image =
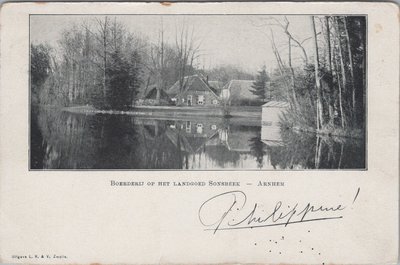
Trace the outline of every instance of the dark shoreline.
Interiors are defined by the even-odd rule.
[[[187,107],[165,106],[135,106],[133,109],[124,111],[120,110],[99,110],[91,106],[73,106],[71,107],[65,107],[61,110],[74,113],[97,114],[109,114],[130,115],[150,117],[197,117],[195,116],[204,117],[218,117],[225,118],[223,107]],[[243,106],[245,107],[230,107],[230,113],[229,118],[241,117],[254,120],[261,120],[261,107]]]
[[[121,115],[128,115],[146,118],[171,119],[185,119],[189,118],[194,119],[197,117],[218,118],[227,118],[234,121],[238,121],[242,120],[255,124],[260,122],[260,127],[262,123],[261,112],[261,107],[247,106],[231,107],[229,117],[224,116],[223,107],[215,107],[211,108],[203,107],[187,107],[165,106],[137,106],[130,110],[123,111],[117,110],[99,110],[91,106],[85,106],[85,105],[60,108],[56,106],[42,105],[38,105],[39,107],[58,108],[63,111],[79,114],[93,115],[96,114]],[[312,128],[295,126],[294,127],[288,128],[298,133],[306,133],[335,138],[341,138],[364,139],[365,137],[363,129],[342,130],[341,128],[326,129],[326,128],[318,131]]]

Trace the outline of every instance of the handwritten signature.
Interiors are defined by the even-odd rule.
[[[249,229],[276,226],[283,226],[285,227],[289,225],[310,222],[322,221],[339,219],[343,218],[342,212],[346,209],[346,206],[339,204],[332,206],[314,205],[310,203],[302,206],[298,203],[284,207],[283,201],[277,201],[273,209],[267,211],[261,208],[258,203],[254,203],[253,207],[247,207],[247,195],[242,191],[237,190],[222,193],[212,197],[202,203],[198,211],[198,216],[201,223],[207,231],[213,231],[214,235],[218,231],[224,230],[245,229]],[[358,188],[355,196],[352,203],[354,203],[360,193],[360,188]],[[245,209],[251,209],[250,211]]]

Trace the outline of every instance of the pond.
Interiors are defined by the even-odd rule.
[[[365,141],[347,138],[321,137],[314,134],[300,134],[292,131],[261,124],[261,120],[199,117],[168,119],[145,118],[127,115],[81,114],[65,112],[54,109],[33,108],[31,112],[30,169],[123,169],[136,170],[140,169],[155,170],[169,169],[198,170],[280,170],[323,169],[365,169]]]

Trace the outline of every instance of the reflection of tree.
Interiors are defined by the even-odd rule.
[[[266,154],[265,148],[265,144],[261,141],[261,133],[257,133],[259,134],[257,136],[250,139],[249,141],[250,145],[251,153],[256,159],[258,167],[258,168],[262,169],[264,160],[263,162],[264,157]]]
[[[138,138],[133,122],[129,120],[129,117],[123,116],[106,115],[101,117],[99,129],[100,135],[98,135],[101,143],[96,151],[96,163],[94,164],[94,168],[117,168],[119,169],[136,168],[139,163],[136,158],[140,155],[136,146]]]
[[[146,133],[146,130],[143,125],[137,125],[137,129],[140,133],[139,132],[140,137],[139,138],[138,147],[140,147],[140,153],[143,158],[137,168],[169,169],[182,169],[182,152],[179,147],[174,145],[167,136],[166,133],[167,128],[164,122],[156,121],[154,125],[154,129],[157,133],[153,136]],[[177,141],[179,146],[181,141],[178,134]]]
[[[32,113],[32,115],[37,115],[38,126],[43,137],[43,145],[46,145],[45,154],[43,160],[43,168],[56,168],[60,169],[67,168],[92,168],[95,161],[96,148],[98,144],[93,134],[94,116],[88,120],[85,115],[79,115],[62,112],[51,109],[40,108],[37,113]],[[32,155],[34,155],[35,150],[32,150]]]
[[[274,168],[278,167],[283,169],[306,168],[332,169],[347,168],[363,168],[365,165],[365,148],[360,140],[348,138],[322,137],[314,134],[300,133],[293,132],[292,130],[285,130],[281,130],[281,134],[284,145],[282,146],[267,146],[266,150],[270,156],[271,164]]]
[[[43,163],[46,152],[46,143],[47,142],[43,141],[42,133],[40,129],[38,124],[37,113],[39,112],[38,108],[34,107],[32,107],[31,111],[31,125],[30,130],[31,128],[31,139],[30,144],[31,142],[30,155],[30,168],[33,169],[39,169],[43,168]]]
[[[45,150],[44,158],[40,159],[40,149],[36,146],[41,143],[40,139],[36,139],[39,134],[35,132],[32,136],[32,147],[36,147],[32,151],[32,158],[37,164],[36,168],[105,168],[109,169],[116,168],[120,169],[137,168],[182,168],[182,162],[184,158],[183,152],[178,150],[165,135],[165,124],[158,122],[152,125],[142,125],[129,116],[105,115],[80,115],[63,112],[42,110],[38,116],[40,131],[43,135]],[[44,161],[42,167],[39,161]]]
[[[226,146],[222,145],[218,145],[216,146],[207,146],[206,148],[206,152],[209,157],[214,161],[216,162],[218,166],[223,168],[226,167],[227,162],[228,163],[232,163],[233,165],[237,164],[240,158],[240,156],[238,152],[236,152],[228,150]]]
[[[319,137],[314,134],[298,133],[288,130],[281,130],[283,146],[268,146],[261,141],[259,127],[230,125],[226,138],[216,134],[205,137],[188,134],[181,126],[172,126],[168,122],[149,119],[145,120],[125,115],[83,115],[40,108],[32,112],[31,137],[31,168],[44,168],[67,169],[75,168],[140,169],[179,169],[192,167],[196,158],[200,164],[203,155],[214,162],[216,166],[222,168],[240,166],[241,155],[248,154],[254,157],[259,168],[263,167],[265,157],[267,153],[271,164],[274,168],[290,169],[297,168],[363,168],[365,164],[365,147],[362,142],[349,138]],[[195,164],[196,169],[205,165]]]

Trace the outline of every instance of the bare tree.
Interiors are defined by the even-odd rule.
[[[185,86],[185,77],[187,74],[189,69],[192,69],[194,61],[200,56],[199,54],[201,43],[200,41],[196,42],[194,32],[194,26],[189,30],[188,25],[183,20],[180,30],[176,29],[175,47],[177,52],[177,69],[180,91],[183,91]]]
[[[332,76],[333,76],[332,67],[332,61],[331,44],[330,29],[329,16],[325,16],[326,39],[327,47],[328,67],[328,71],[329,75],[326,78],[328,82],[327,83],[329,87],[329,102],[328,106],[329,116],[329,121],[332,125],[334,121],[334,92]]]
[[[319,72],[320,67],[319,62],[318,44],[317,39],[317,34],[315,25],[314,16],[310,16],[311,28],[313,35],[313,44],[314,56],[315,78],[317,94],[317,130],[321,130],[323,123],[323,110],[322,97],[321,84],[321,80]]]
[[[296,81],[295,72],[292,63],[292,46],[298,47],[301,51],[304,64],[307,65],[308,63],[308,56],[306,50],[303,45],[309,38],[300,41],[293,36],[289,29],[290,22],[286,16],[284,16],[282,21],[274,17],[269,17],[261,20],[261,24],[257,24],[253,22],[253,24],[259,27],[266,26],[270,28],[271,34],[269,38],[272,44],[273,43],[272,48],[278,63],[278,66],[282,75],[286,74],[290,76],[290,82],[286,81],[287,85],[289,83],[291,84],[286,86],[292,92],[290,97],[288,93],[288,99],[292,104],[295,109],[299,109],[299,105],[296,92]],[[271,27],[277,27],[281,29],[288,39],[288,45],[287,43],[288,51],[288,68],[284,66],[278,50],[274,41],[271,41],[272,31]]]
[[[340,89],[339,94],[339,101],[341,112],[342,126],[345,127],[346,125],[346,114],[344,110],[343,105],[342,94],[346,95],[346,91],[347,81],[345,67],[344,58],[344,54],[342,48],[342,44],[339,27],[338,20],[335,16],[334,20],[335,30],[335,39],[337,40],[338,44],[337,46],[339,51],[338,54],[340,65],[341,73],[341,80],[342,86],[339,86]],[[343,92],[342,90],[343,87]]]
[[[350,78],[351,83],[352,93],[352,113],[353,121],[355,120],[356,106],[355,88],[354,81],[354,73],[353,62],[353,58],[350,40],[349,34],[347,26],[347,21],[346,17],[343,17],[344,31],[346,37],[347,43],[348,54],[349,60],[349,65],[351,80]]]
[[[158,104],[160,100],[161,94],[161,90],[165,89],[165,83],[166,79],[165,74],[166,71],[165,66],[166,65],[165,58],[165,54],[166,46],[164,38],[164,28],[163,19],[161,16],[159,34],[157,44],[152,46],[150,52],[150,56],[152,64],[152,68],[151,72],[156,75],[156,83],[157,83],[156,87],[157,91],[156,98],[156,103]]]

